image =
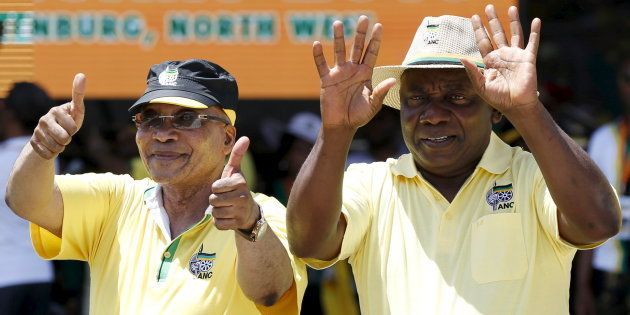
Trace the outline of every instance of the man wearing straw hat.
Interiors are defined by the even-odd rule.
[[[289,239],[292,251],[315,267],[323,268],[348,257],[353,269],[363,314],[567,314],[571,261],[577,249],[595,247],[618,232],[620,224],[619,204],[606,179],[583,150],[559,129],[537,97],[535,64],[541,26],[540,19],[533,19],[529,41],[526,47],[516,7],[509,8],[510,34],[506,37],[492,5],[486,7],[491,40],[477,15],[470,19],[452,16],[426,17],[421,24],[402,65],[373,68],[381,41],[382,27],[375,23],[367,49],[363,49],[369,22],[366,17],[360,17],[351,53],[347,60],[341,22],[333,23],[335,64],[329,69],[319,42],[314,44],[313,53],[321,81],[322,128],[313,150],[302,168],[291,193],[287,211]],[[410,153],[384,162],[353,165],[344,173],[344,162],[354,133],[377,113],[383,104],[399,109],[403,136]],[[524,137],[533,154],[506,145],[492,131],[492,124],[498,122],[502,115],[506,116]]]

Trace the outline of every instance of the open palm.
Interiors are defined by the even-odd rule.
[[[529,40],[527,47],[523,48],[523,35],[516,7],[511,7],[508,12],[510,19],[511,38],[509,46],[506,38],[493,6],[489,5],[486,10],[496,49],[493,46],[478,16],[473,16],[472,21],[476,39],[486,67],[485,71],[480,71],[472,64],[464,60],[464,64],[472,81],[480,96],[496,109],[505,114],[511,111],[522,109],[537,104],[538,100],[537,91],[536,56],[538,47],[540,27],[540,20],[536,19],[533,21]]]
[[[334,68],[329,68],[324,56],[321,43],[315,42],[313,46],[313,56],[320,77],[321,85],[320,96],[322,119],[324,127],[339,127],[356,129],[364,125],[372,119],[382,106],[382,102],[388,90],[395,83],[394,79],[384,81],[372,90],[371,82],[372,74],[380,46],[382,28],[380,24],[376,24],[373,28],[371,38],[364,53],[364,43],[369,22],[366,16],[361,16],[358,21],[354,43],[350,57],[347,61],[343,31],[343,24],[338,21],[333,22],[335,61]]]

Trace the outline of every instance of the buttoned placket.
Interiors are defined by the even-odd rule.
[[[171,241],[170,224],[168,216],[162,202],[162,191],[160,186],[156,186],[152,191],[148,189],[145,193],[145,199],[144,201],[146,210],[150,211],[150,214],[155,224],[154,227],[158,229],[168,244],[162,253],[156,279],[158,283],[166,280],[171,265],[176,256],[176,253],[180,243],[189,238],[188,236],[195,232],[200,228],[201,228],[212,219],[211,213],[208,209],[201,220]]]

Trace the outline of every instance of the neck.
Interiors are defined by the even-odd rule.
[[[202,219],[209,204],[209,197],[212,192],[211,187],[212,181],[205,185],[184,187],[169,185],[162,186],[162,195],[164,207],[169,218],[170,223],[171,237],[175,238],[183,232]]]
[[[424,169],[419,166],[418,167],[420,173],[433,187],[437,189],[448,202],[452,202],[455,197],[467,179],[474,171],[479,161],[478,159],[472,167],[465,168],[462,172],[446,175],[442,175],[433,173]]]

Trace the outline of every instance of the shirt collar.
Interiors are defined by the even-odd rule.
[[[151,217],[158,226],[162,232],[167,238],[171,239],[170,222],[169,218],[163,203],[163,191],[161,185],[156,185],[145,190],[143,197],[145,205],[150,212]],[[212,207],[209,206],[205,211],[204,217],[200,223],[207,222],[212,216]]]
[[[171,240],[170,221],[163,205],[162,188],[158,185],[154,186],[149,188],[144,192],[144,202],[149,211],[152,218],[154,222],[159,228],[167,239]]]
[[[513,156],[512,147],[504,142],[492,131],[489,143],[478,165],[478,167],[497,175],[505,172],[509,167]]]
[[[391,159],[387,161],[390,165],[391,172],[396,176],[402,176],[408,178],[412,178],[417,177],[419,173],[416,167],[415,162],[411,153],[403,154],[399,159]]]
[[[504,142],[493,132],[491,134],[489,143],[477,167],[481,168],[493,174],[503,174],[509,167],[512,155],[511,147]],[[397,176],[403,176],[409,178],[413,178],[419,175],[412,155],[410,153],[401,156],[398,160],[392,159],[388,160],[390,167],[392,173]]]

